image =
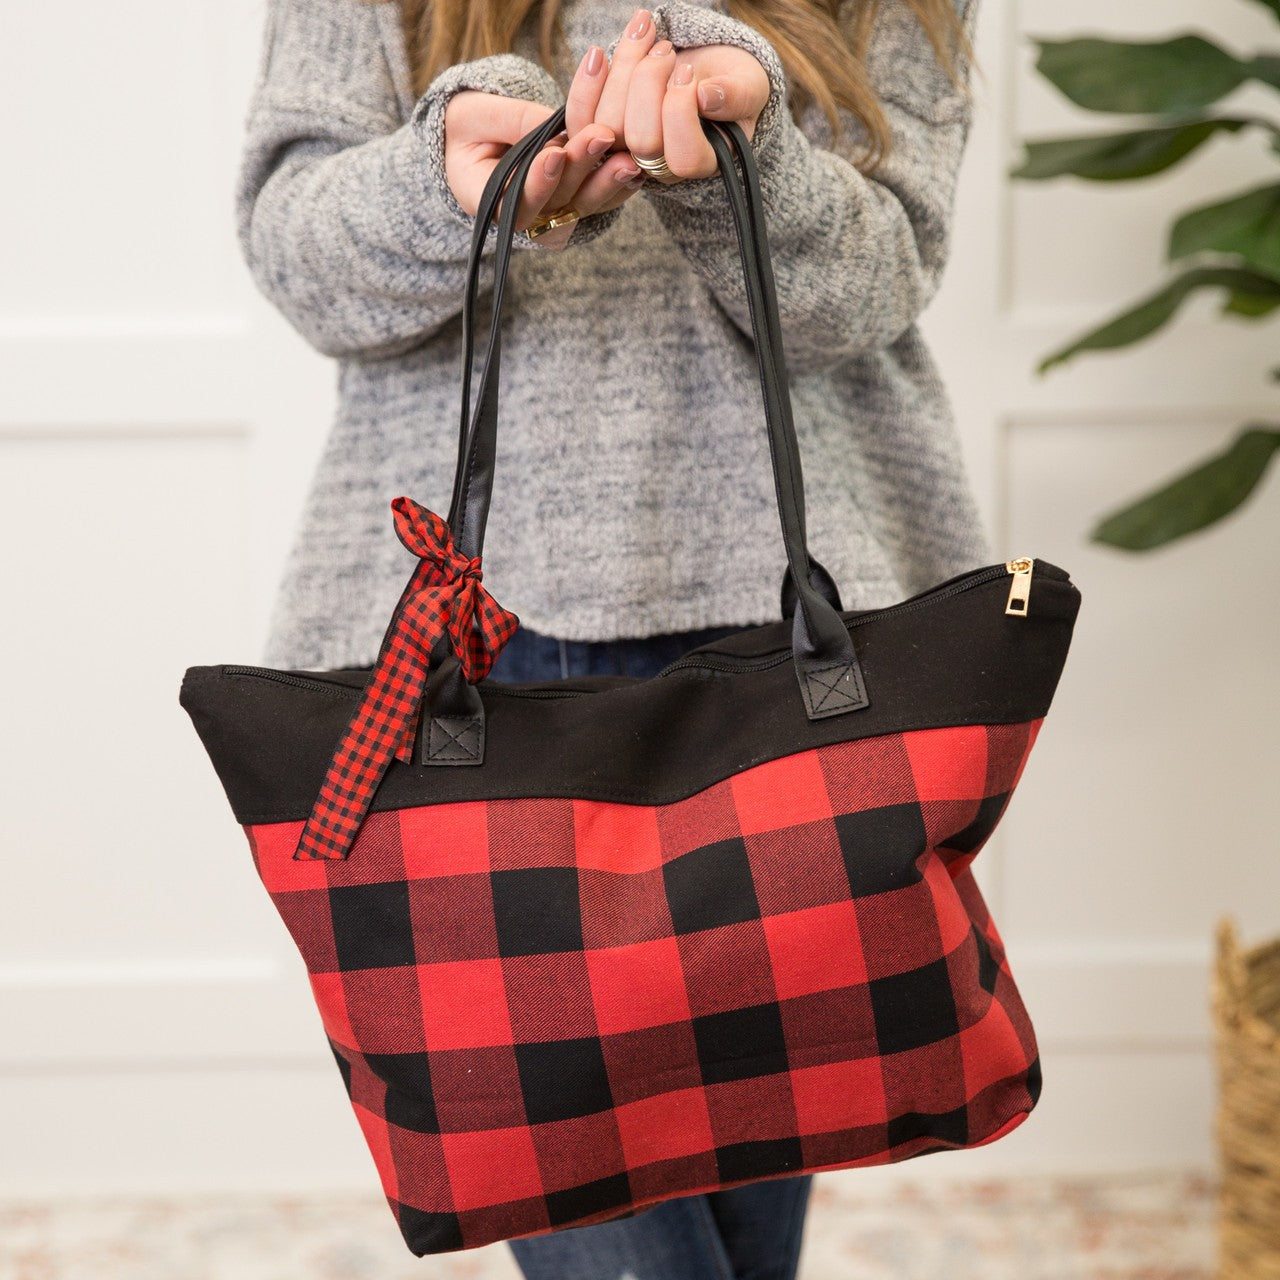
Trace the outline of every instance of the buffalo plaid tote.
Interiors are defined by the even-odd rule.
[[[478,210],[463,308],[465,345],[458,467],[448,520],[401,496],[391,503],[396,535],[418,557],[373,667],[298,672],[226,664],[188,668],[180,694],[246,834],[257,873],[301,954],[329,1049],[407,1247],[422,1256],[634,1214],[667,1198],[817,1170],[879,1164],[996,1141],[1028,1117],[1042,1089],[1037,1039],[971,865],[1016,788],[1064,666],[1081,596],[1063,569],[1029,557],[977,568],[885,609],[843,611],[834,581],[806,549],[803,490],[758,180],[743,130],[706,121],[742,252],[787,564],[777,620],[695,648],[652,677],[599,676],[515,684],[485,678],[518,623],[482,586],[481,551],[496,458],[501,309],[518,199],[505,199],[498,229],[491,324],[474,415],[470,380],[482,247],[503,189],[519,190],[538,150],[564,126],[563,108],[503,155]]]

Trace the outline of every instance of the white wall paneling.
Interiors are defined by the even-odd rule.
[[[186,665],[258,660],[270,602],[301,497],[332,408],[333,372],[255,292],[235,246],[231,191],[265,8],[259,0],[212,6],[197,0],[148,1],[124,13],[79,5],[55,15],[30,7],[7,15],[0,50],[0,103],[9,122],[7,169],[27,175],[0,213],[0,584],[5,622],[0,638],[10,677],[0,768],[5,800],[0,842],[7,869],[0,911],[0,1191],[6,1194],[242,1184],[275,1165],[281,1186],[317,1155],[299,1141],[281,1145],[263,1118],[290,1116],[317,1141],[301,1080],[333,1071],[302,966],[255,874],[248,848],[176,696]],[[331,1112],[335,1139],[357,1157],[359,1137]]]

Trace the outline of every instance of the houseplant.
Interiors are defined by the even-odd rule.
[[[1138,127],[1100,134],[1027,140],[1025,158],[1010,176],[1031,182],[1070,177],[1096,182],[1134,181],[1166,171],[1205,145],[1245,130],[1260,130],[1268,140],[1272,170],[1260,184],[1178,213],[1167,234],[1166,253],[1171,275],[1160,288],[1042,358],[1037,369],[1042,374],[1080,354],[1128,347],[1167,325],[1187,298],[1204,289],[1222,294],[1222,315],[1246,322],[1264,321],[1280,303],[1280,119],[1214,110],[1217,103],[1250,80],[1280,92],[1280,48],[1241,59],[1200,34],[1184,33],[1159,42],[1130,42],[1090,36],[1063,40],[1038,39],[1037,71],[1074,103],[1088,111],[1147,117]],[[1280,445],[1280,423],[1245,423],[1221,451],[1101,519],[1090,532],[1093,540],[1136,552],[1163,545],[1218,521],[1241,505],[1255,489]],[[1266,5],[1280,23],[1280,0],[1256,0]],[[1280,367],[1270,377],[1280,381]]]

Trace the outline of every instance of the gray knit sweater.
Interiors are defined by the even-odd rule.
[[[559,106],[589,43],[612,51],[635,6],[632,0],[566,0],[562,12],[570,53],[553,77],[537,61],[536,34],[527,27],[514,51],[451,66],[414,99],[396,4],[337,0],[271,0],[235,198],[242,249],[257,285],[315,348],[338,359],[339,405],[299,520],[262,659],[269,665],[315,669],[374,663],[389,617],[416,562],[394,536],[390,500],[404,493],[443,515],[449,509],[460,407],[461,303],[473,224],[448,187],[443,164],[443,112],[451,94],[467,87]],[[569,639],[609,639],[712,626],[759,624],[778,617],[784,557],[744,286],[720,177],[649,185],[616,210],[583,218],[563,252],[517,235],[505,304],[498,464],[484,553],[484,585],[530,629]],[[679,48],[723,42],[746,46],[766,67],[772,90],[754,134],[807,496],[810,551],[835,575],[846,608],[879,607],[994,558],[965,475],[947,395],[915,321],[936,290],[946,257],[955,181],[973,109],[939,69],[904,0],[884,0],[868,63],[894,132],[892,157],[872,180],[850,162],[858,123],[835,150],[825,117],[813,108],[798,127],[786,106],[787,78],[774,48],[752,28],[697,0],[651,6],[658,33]],[[971,33],[979,0],[968,0],[965,19]]]

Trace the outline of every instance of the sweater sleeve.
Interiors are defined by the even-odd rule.
[[[915,321],[936,292],[946,260],[955,184],[971,117],[971,103],[936,64],[930,43],[903,0],[884,0],[870,44],[867,69],[893,131],[892,151],[874,176],[865,176],[855,167],[856,143],[866,134],[853,114],[839,108],[846,132],[834,148],[826,116],[812,104],[800,126],[791,118],[785,72],[775,48],[754,28],[723,13],[688,3],[661,3],[652,10],[658,38],[669,38],[677,49],[724,42],[749,49],[765,67],[771,88],[751,142],[759,173],[788,371],[799,374],[825,369],[859,353],[891,345]],[[749,336],[751,328],[734,227],[719,174],[668,185],[648,183],[642,192],[686,257],[736,324]],[[956,0],[971,38],[979,0]]]
[[[418,346],[460,311],[475,218],[460,207],[447,181],[444,162],[444,114],[452,94],[470,88],[560,107],[565,95],[545,67],[509,52],[457,64],[440,72],[416,102],[411,100],[397,5],[344,0],[269,0],[257,79],[249,109],[235,193],[235,214],[241,250],[258,287],[316,349],[331,356],[390,356]],[[582,217],[566,247],[571,248],[601,235],[619,213],[616,209]],[[541,248],[526,232],[517,232],[512,243],[518,251]],[[484,255],[492,259],[497,244],[497,225],[490,227]]]

